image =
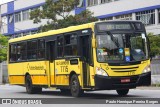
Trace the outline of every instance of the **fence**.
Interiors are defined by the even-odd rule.
[[[7,63],[6,62],[2,62],[1,64],[0,62],[0,84],[5,83],[9,82],[8,81],[8,74]]]
[[[152,79],[152,84],[158,84],[156,83],[160,84],[160,59],[154,59],[151,61],[151,65]],[[3,83],[9,82],[8,81],[8,74],[7,63],[5,62],[1,63],[0,64],[0,84]]]
[[[151,62],[151,66],[152,80],[152,84],[160,84],[160,59],[153,59]]]

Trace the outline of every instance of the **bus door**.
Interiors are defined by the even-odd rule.
[[[79,46],[81,58],[82,64],[82,73],[83,87],[86,88],[89,86],[90,86],[90,75],[89,60],[89,49],[90,51],[89,46],[89,42],[90,44],[89,40],[90,36],[88,35],[83,36],[85,35],[81,36],[80,37],[79,41],[80,39],[80,46]]]
[[[53,84],[54,86],[56,82],[55,81],[55,59],[54,61],[55,57],[55,41],[50,41],[48,42],[47,43],[47,53],[49,61],[49,75],[50,79],[49,77],[49,82],[52,87]]]

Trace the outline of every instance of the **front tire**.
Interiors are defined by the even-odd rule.
[[[123,96],[127,95],[129,91],[129,89],[122,89],[120,90],[116,90],[118,94],[118,95]]]
[[[83,94],[83,90],[80,89],[80,85],[79,80],[76,74],[74,74],[71,78],[70,82],[71,94],[73,97],[78,97]]]

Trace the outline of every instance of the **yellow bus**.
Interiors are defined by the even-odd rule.
[[[81,95],[84,91],[103,90],[116,90],[119,95],[127,95],[130,89],[135,88],[138,86],[147,86],[151,84],[150,56],[149,40],[146,34],[146,31],[144,26],[141,22],[137,21],[105,21],[101,22],[96,22],[84,24],[83,25],[73,26],[61,29],[48,31],[49,32],[40,33],[12,39],[9,40],[8,62],[9,80],[10,84],[26,86],[26,92],[30,94],[35,93],[40,93],[42,90],[42,88],[54,88],[59,89],[63,92],[71,92],[71,96],[77,97]]]

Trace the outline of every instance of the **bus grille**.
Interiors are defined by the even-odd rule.
[[[140,66],[127,67],[128,66],[124,67],[125,66],[121,67],[117,66],[119,67],[111,67],[111,71],[112,70],[115,72],[131,72],[136,71],[139,67]]]

